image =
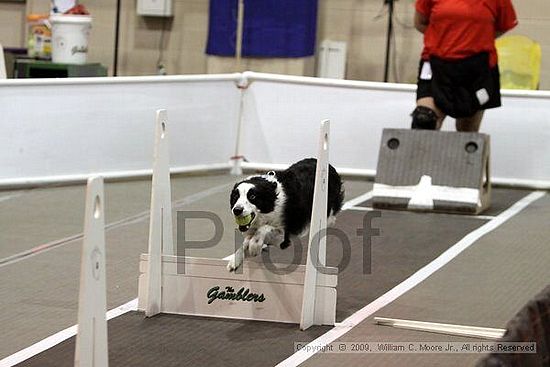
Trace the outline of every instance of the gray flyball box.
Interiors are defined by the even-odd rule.
[[[480,133],[398,129],[384,129],[381,141],[372,201],[375,208],[477,214],[481,213],[490,206],[491,185],[490,178],[490,136]]]

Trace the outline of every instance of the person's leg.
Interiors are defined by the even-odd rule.
[[[445,115],[435,104],[433,97],[422,97],[417,100],[417,109],[413,113],[413,122],[415,119],[415,113],[419,113],[416,111],[419,111],[418,107],[424,108],[428,108],[429,110],[433,111],[433,116],[435,120],[435,130],[441,129],[442,123],[445,118]],[[428,112],[422,114],[421,118],[428,118],[431,114],[431,112],[426,110]],[[420,110],[421,113],[425,111]]]
[[[473,115],[469,117],[465,118],[456,118],[456,130],[462,132],[479,132],[481,122],[484,114],[484,110],[480,110]]]
[[[425,60],[420,60],[417,83],[416,100],[416,107],[411,114],[412,120],[411,129],[440,130],[445,115],[435,104],[433,96],[431,74],[431,67],[429,62]]]

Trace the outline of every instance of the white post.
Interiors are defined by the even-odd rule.
[[[329,165],[328,161],[329,151],[329,144],[330,120],[323,120],[321,123],[314,190],[313,204],[309,236],[309,240],[304,287],[300,328],[305,330],[317,323],[315,319],[315,309],[317,297],[317,290],[318,266],[326,266],[326,237],[327,215],[328,185],[328,175]]]
[[[147,298],[145,310],[145,315],[148,317],[153,316],[161,312],[162,294],[162,254],[175,255],[176,251],[175,252],[172,229],[172,216],[171,193],[169,165],[169,152],[168,131],[167,114],[166,110],[157,110],[156,115],[156,120],[155,139],[151,202],[149,237],[148,249],[149,257],[147,268],[148,281],[147,288]]]
[[[83,243],[81,257],[81,271],[78,316],[78,330],[76,341],[74,365],[81,367],[108,367],[107,325],[106,318],[105,239],[103,177],[93,177],[88,180],[87,187]]]
[[[242,143],[244,132],[243,128],[244,122],[244,101],[246,88],[240,88],[239,91],[240,94],[237,127],[237,137],[230,175],[243,175],[242,164],[244,159],[242,155]]]

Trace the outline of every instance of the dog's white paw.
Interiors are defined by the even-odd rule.
[[[227,270],[231,272],[236,270],[237,269],[242,265],[243,259],[242,255],[238,256],[240,255],[237,253],[235,253],[228,258]]]
[[[259,236],[251,239],[248,245],[248,253],[250,257],[258,256],[261,252],[263,247],[264,247],[264,238]]]

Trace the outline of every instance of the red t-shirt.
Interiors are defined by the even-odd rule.
[[[511,0],[416,0],[416,10],[423,15],[428,18],[428,25],[424,34],[424,49],[422,53],[422,59],[427,59],[432,55],[445,59],[452,60],[461,59],[482,52],[489,52],[491,67],[497,65],[497,55],[495,45],[496,31],[505,32],[517,25],[517,19]]]

